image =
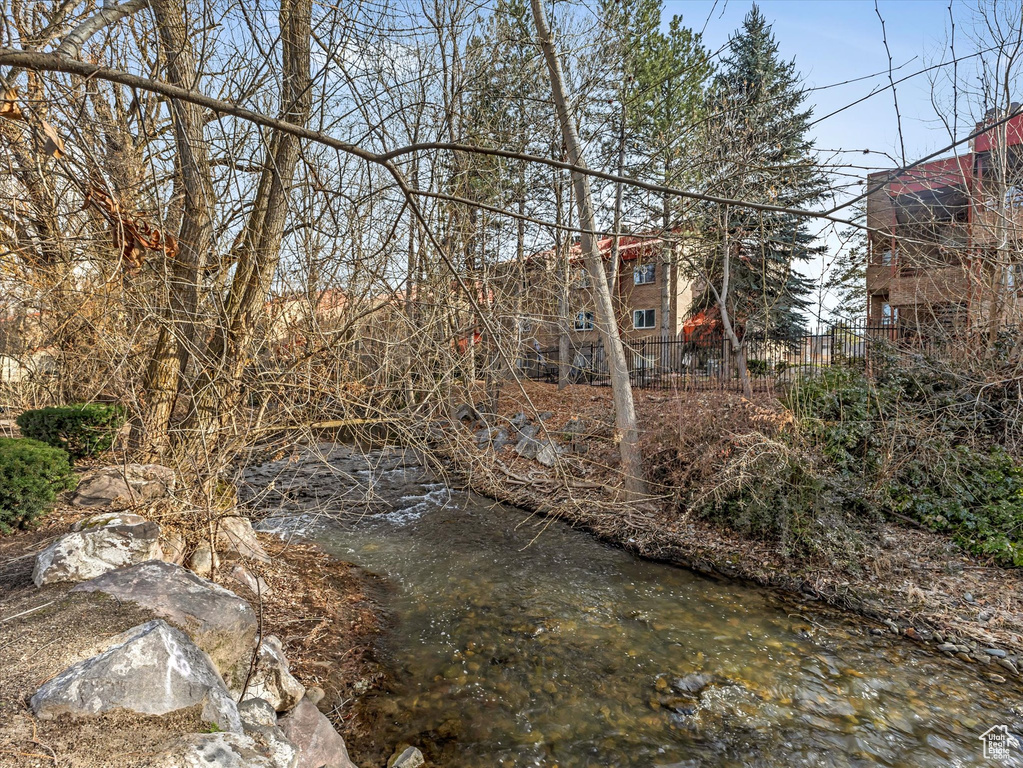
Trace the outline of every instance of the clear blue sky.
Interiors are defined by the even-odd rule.
[[[872,0],[763,0],[757,4],[771,24],[783,57],[794,58],[807,86],[818,88],[869,75],[877,76],[845,85],[810,92],[809,100],[818,119],[888,84],[888,63],[881,23]],[[816,145],[822,150],[845,150],[835,160],[851,174],[866,174],[861,167],[884,168],[900,165],[901,154],[898,122],[890,88],[814,126]],[[952,56],[948,52],[950,25],[948,0],[879,0],[878,7],[883,18],[896,80]],[[938,120],[931,101],[932,87],[927,75],[921,75],[897,86],[906,156],[911,161],[952,143],[947,130]],[[688,27],[704,31],[704,42],[713,52],[723,48],[753,4],[748,0],[666,0],[664,22],[677,13]],[[958,0],[953,5],[956,28],[955,53],[960,56],[976,47],[969,38],[971,7]],[[826,265],[818,263],[805,270],[817,279]],[[959,129],[972,129],[972,118],[962,118]],[[839,247],[833,235],[827,238],[833,249]]]

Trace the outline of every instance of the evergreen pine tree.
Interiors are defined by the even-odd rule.
[[[783,60],[769,24],[755,4],[740,29],[730,38],[727,54],[711,88],[707,126],[707,160],[704,166],[706,189],[710,193],[742,201],[768,203],[787,207],[808,208],[822,200],[829,182],[820,165],[809,132],[812,109],[805,104],[807,95],[793,61]],[[704,275],[720,284],[720,246],[727,225],[732,251],[728,307],[735,324],[746,332],[770,332],[792,337],[805,330],[804,310],[809,307],[811,284],[796,268],[824,250],[815,243],[816,236],[803,218],[783,213],[760,212],[731,205],[726,223],[716,207],[706,209],[704,221],[710,244]],[[713,305],[713,293],[709,291],[702,297],[702,307]]]

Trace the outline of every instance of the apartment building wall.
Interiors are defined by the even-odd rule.
[[[969,154],[928,162],[903,173],[879,172],[868,176],[867,216],[869,251],[866,279],[869,324],[892,325],[924,331],[960,332],[1019,322],[1023,314],[1023,257],[1023,115],[1013,118],[995,139],[985,133],[977,137]],[[1003,164],[996,175],[991,166],[995,161]]]

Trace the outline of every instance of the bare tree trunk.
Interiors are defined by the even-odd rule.
[[[571,240],[565,241],[563,231],[560,227],[564,225],[566,219],[563,208],[563,187],[561,171],[555,171],[555,221],[557,225],[555,232],[555,256],[557,267],[556,283],[557,287],[558,345],[558,390],[566,389],[570,384],[571,364],[571,342],[569,331],[571,320],[570,291],[570,273],[569,256],[571,248]],[[571,208],[571,193],[568,208]]]
[[[572,177],[581,231],[581,246],[592,285],[598,331],[608,356],[624,487],[628,496],[637,497],[645,493],[643,466],[635,408],[626,360],[617,324],[611,295],[598,244],[593,234],[596,226],[593,204],[588,175],[574,171]],[[560,59],[553,45],[553,39],[541,0],[531,0],[532,14],[550,77],[553,97],[570,163],[584,171],[586,167],[575,122],[569,107],[569,100]]]
[[[661,303],[660,316],[661,336],[662,342],[666,342],[673,338],[674,334],[671,317],[671,293],[676,289],[673,273],[672,245],[669,237],[671,222],[670,198],[666,194],[662,199],[662,239],[660,273],[660,297]],[[662,343],[660,365],[665,369],[669,368],[671,357],[671,347],[666,343]]]
[[[198,280],[212,245],[212,217],[213,194],[207,145],[203,132],[203,117],[201,108],[190,102],[172,100],[170,106],[173,122],[178,174],[175,180],[175,198],[184,201],[178,237],[178,253],[169,268],[170,274],[169,296],[158,338],[148,366],[144,386],[146,397],[143,416],[143,451],[152,458],[160,458],[169,446],[170,422],[182,375],[188,363],[198,305]],[[166,67],[166,80],[173,85],[192,90],[196,88],[198,77],[195,57],[184,18],[184,9],[179,0],[152,0],[151,5],[156,21]]]
[[[242,393],[242,379],[258,318],[264,307],[271,280],[278,266],[294,174],[300,151],[299,138],[275,131],[269,142],[256,195],[239,250],[235,272],[226,301],[226,320],[211,337],[199,379],[195,413],[201,436],[207,439],[218,430],[226,429],[236,416]],[[285,0],[280,7],[282,68],[281,118],[294,125],[305,126],[312,103],[310,64],[311,0]]]
[[[612,268],[609,280],[611,296],[614,296],[618,287],[618,283],[620,268],[620,235],[623,198],[623,183],[619,181],[616,185],[613,224],[614,233],[612,246],[611,259]],[[626,152],[626,122],[627,106],[623,98],[619,138],[617,166],[616,172],[619,177],[623,177]]]
[[[738,373],[745,398],[752,398],[752,389],[746,362],[745,351],[734,330],[727,307],[727,300],[730,276],[730,243],[728,227],[728,213],[726,205],[724,214],[723,257],[723,266],[722,287],[719,293],[711,281],[709,284],[716,296],[723,328],[726,337],[736,358]]]

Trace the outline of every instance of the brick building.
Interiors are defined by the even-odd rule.
[[[576,243],[569,251],[567,269],[552,249],[529,256],[521,267],[509,262],[503,265],[500,294],[505,308],[516,307],[515,313],[521,317],[523,339],[544,348],[556,346],[562,330],[566,330],[574,346],[599,341],[596,329],[592,286],[579,247]],[[612,297],[616,308],[620,335],[629,342],[647,339],[678,338],[693,298],[693,284],[681,272],[677,255],[673,250],[682,246],[673,243],[667,250],[662,237],[638,235],[619,238],[617,273],[614,277]],[[610,273],[614,239],[609,237],[598,241],[607,269]]]
[[[984,330],[1021,321],[1023,217],[1023,113],[1006,120],[1004,113],[991,112],[977,130],[992,126],[972,140],[968,154],[926,162],[904,172],[884,171],[867,176],[867,222],[869,229],[869,258],[867,268],[868,324],[890,326],[928,334]]]

